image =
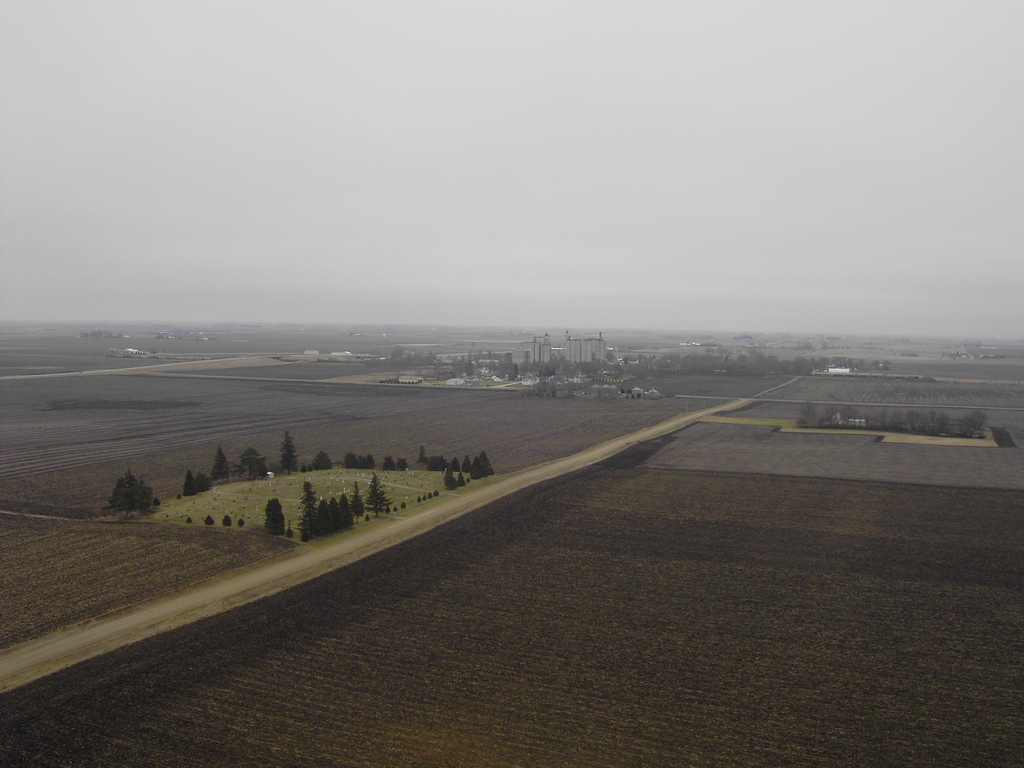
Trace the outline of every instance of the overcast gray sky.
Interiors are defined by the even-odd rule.
[[[1018,2],[497,2],[137,2],[0,0],[0,320],[263,320],[814,332],[1024,337],[1024,3]]]

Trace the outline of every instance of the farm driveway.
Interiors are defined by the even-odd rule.
[[[299,584],[419,534],[513,492],[604,460],[640,442],[671,433],[712,413],[735,409],[751,403],[751,399],[739,399],[700,411],[683,414],[625,436],[610,440],[571,456],[523,470],[413,516],[336,541],[300,548],[296,553],[193,588],[172,596],[145,602],[108,616],[90,620],[0,653],[0,692],[10,690],[47,674],[136,641],[230,609]]]

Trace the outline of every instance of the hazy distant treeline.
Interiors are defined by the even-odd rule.
[[[863,412],[850,405],[820,407],[812,403],[804,403],[797,424],[803,427],[829,427],[875,429],[884,431],[955,437],[982,437],[988,416],[980,410],[973,410],[956,418],[942,411],[896,410],[880,410]]]

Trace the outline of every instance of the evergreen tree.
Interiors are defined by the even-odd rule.
[[[349,469],[358,468],[359,460],[355,453],[351,452],[345,452],[343,459],[344,468]]]
[[[267,531],[273,535],[281,535],[285,533],[285,520],[282,505],[277,497],[270,499],[267,503],[265,510],[266,517],[264,525]]]
[[[471,470],[472,464],[470,459],[468,455],[465,455],[462,461],[461,466],[461,471],[464,473],[469,474]]]
[[[479,479],[483,476],[480,464],[479,456],[474,458],[471,465],[470,474],[470,479]]]
[[[314,536],[322,536],[330,534],[334,530],[332,517],[329,502],[324,499],[320,499],[316,512],[314,523]]]
[[[191,469],[187,470],[183,485],[182,495],[187,497],[196,495],[197,493],[195,478]]]
[[[230,475],[230,468],[228,460],[221,446],[217,449],[210,476],[214,481],[219,480],[228,480]]]
[[[116,482],[115,486],[108,500],[108,509],[118,511],[126,515],[132,512],[138,511],[143,513],[148,512],[153,503],[153,496],[151,488],[140,478],[136,478],[129,468]]]
[[[300,504],[300,520],[299,524],[302,541],[307,541],[315,535],[317,505],[315,492],[310,481],[304,481],[302,488],[302,492]]]
[[[425,450],[425,448],[422,444],[419,449],[419,453],[417,459],[417,463],[423,466],[426,466],[428,462],[428,457]]]
[[[339,530],[346,530],[352,528],[354,524],[354,517],[349,502],[348,497],[344,494],[338,499],[339,519]]]
[[[456,485],[459,487],[463,487],[466,485],[466,481],[462,472],[460,471],[457,476]]]
[[[408,470],[408,461],[404,458],[399,458],[396,462],[396,470],[404,472]]]
[[[266,457],[262,455],[253,447],[249,447],[242,452],[239,458],[239,462],[236,466],[236,474],[245,476],[251,480],[267,475]]]
[[[376,473],[373,473],[368,488],[366,499],[366,508],[374,513],[375,517],[382,513],[387,513],[390,509],[391,501],[387,496],[381,483]]]
[[[333,468],[333,463],[329,455],[325,451],[320,451],[314,458],[311,468],[313,471],[328,470]]]
[[[225,514],[222,521],[222,525],[225,527],[230,527],[232,524],[232,520],[229,515]]]
[[[201,472],[196,472],[194,478],[195,489],[197,493],[208,491],[212,488],[212,478]]]
[[[457,457],[454,457],[451,461],[450,465],[450,469],[453,474],[457,473],[461,470],[461,465]]]
[[[384,459],[381,467],[383,471],[394,471],[396,467],[395,461],[391,455],[387,455]]]
[[[494,470],[491,465],[491,463],[485,451],[481,451],[479,455],[482,477],[491,476],[495,474]]]
[[[207,516],[204,520],[204,524],[208,526],[210,526],[214,525],[214,520],[211,515],[207,515]]]
[[[281,447],[280,462],[282,469],[289,474],[298,470],[297,452],[294,443],[288,431],[285,431],[283,441]]]
[[[445,470],[444,481],[444,485],[447,490],[454,490],[457,486],[456,481],[454,475],[450,466]]]
[[[350,509],[354,519],[357,519],[363,516],[365,511],[365,507],[363,498],[359,490],[358,481],[354,485],[354,489],[352,497],[349,503]]]

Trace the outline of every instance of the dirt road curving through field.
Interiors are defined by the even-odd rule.
[[[753,398],[730,401],[708,409],[682,414],[650,427],[605,442],[571,456],[529,468],[439,503],[429,510],[332,541],[328,539],[177,593],[148,601],[64,629],[47,636],[0,652],[0,692],[7,691],[63,668],[139,640],[287,589],[412,537],[513,492],[604,460],[638,443],[669,434],[709,414],[739,408],[751,402]]]

